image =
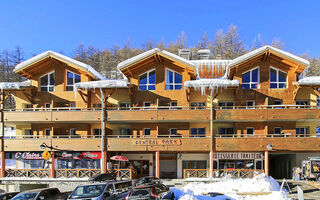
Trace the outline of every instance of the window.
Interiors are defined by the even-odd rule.
[[[242,75],[242,88],[245,89],[254,89],[258,88],[259,82],[259,68],[257,67],[243,74]]]
[[[32,136],[33,134],[32,135],[32,130],[30,129],[25,129],[24,132],[26,136]]]
[[[287,73],[281,71],[277,69],[273,68],[270,67],[270,88],[274,89],[279,88],[286,88],[286,85]]]
[[[191,137],[205,137],[205,128],[191,128],[191,132],[190,130],[191,134]]]
[[[247,132],[247,135],[253,135],[254,133],[254,128],[253,128],[249,127],[251,128],[246,128]]]
[[[51,104],[50,103],[46,103],[44,104],[45,108],[50,108],[51,106]]]
[[[45,136],[50,136],[50,129],[45,129]]]
[[[170,128],[170,135],[177,135],[177,128]]]
[[[191,102],[190,106],[192,110],[193,109],[205,109],[206,107],[206,103],[204,102]]]
[[[54,91],[55,81],[55,72],[51,72],[47,74],[40,77],[40,91],[43,92],[52,92]]]
[[[246,104],[247,108],[254,108],[255,104],[255,101],[251,100],[249,101],[247,101]]]
[[[139,88],[141,91],[148,90],[155,90],[156,77],[155,76],[155,70],[151,70],[151,71],[145,73],[139,76]]]
[[[150,128],[146,128],[144,129],[143,130],[144,136],[150,136],[151,132],[151,129]]]
[[[143,102],[143,107],[148,107],[146,108],[143,109],[148,109],[150,108],[147,108],[151,106],[151,103],[149,102]]]
[[[70,102],[69,105],[70,108],[75,108],[76,106],[75,102]]]
[[[102,133],[101,129],[93,129],[93,133],[94,137],[99,137],[103,134]]]
[[[296,130],[296,136],[299,137],[305,137],[308,133],[308,127],[297,127]]]
[[[96,110],[101,110],[102,106],[102,104],[100,103],[95,103],[97,104],[93,104],[93,108]]]
[[[76,133],[76,129],[75,128],[71,128],[70,131],[70,135],[73,136],[78,135]]]
[[[129,110],[130,109],[131,103],[119,103],[120,110]]]
[[[170,109],[177,109],[177,101],[171,101],[170,104]]]
[[[219,102],[218,105],[221,109],[232,109],[234,105],[234,103],[232,102]]]
[[[33,107],[33,105],[31,104],[24,104],[24,108],[27,109],[32,109]]]
[[[307,108],[307,106],[302,106],[305,105],[309,105],[309,101],[305,100],[298,100],[297,102],[296,100],[296,105],[300,105],[300,108]]]
[[[274,130],[274,134],[281,134],[282,132],[282,128],[280,127],[275,127]]]
[[[232,128],[218,128],[218,134],[222,136],[232,136],[234,133],[234,129]]]
[[[168,90],[178,90],[182,89],[182,75],[178,73],[168,69],[166,71],[166,84],[165,89]]]
[[[66,89],[66,91],[73,91],[74,85],[76,83],[81,82],[81,78],[80,75],[77,74],[69,71],[67,71]]]
[[[119,132],[120,137],[130,137],[131,135],[131,129],[129,128],[121,128],[120,127]]]

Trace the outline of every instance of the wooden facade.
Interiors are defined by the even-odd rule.
[[[5,137],[1,142],[3,148],[1,152],[40,151],[39,146],[44,143],[52,147],[51,151],[102,152],[102,161],[106,167],[110,155],[123,154],[151,154],[149,168],[154,168],[154,175],[160,175],[159,166],[163,162],[169,162],[160,159],[168,156],[177,162],[179,167],[184,164],[183,155],[207,154],[211,151],[216,152],[257,152],[264,153],[268,151],[276,153],[319,152],[320,140],[317,136],[317,128],[320,124],[320,112],[317,102],[318,93],[317,88],[296,86],[297,78],[307,66],[271,51],[266,51],[261,54],[232,66],[228,75],[228,79],[239,80],[239,86],[231,88],[220,88],[213,98],[211,106],[209,91],[204,94],[193,88],[187,88],[183,85],[185,81],[195,80],[197,76],[197,71],[184,63],[157,53],[137,61],[120,70],[127,77],[130,84],[127,88],[102,88],[103,100],[99,89],[80,89],[76,91],[67,91],[67,71],[81,76],[81,82],[93,81],[98,80],[93,75],[71,63],[48,56],[37,62],[28,65],[17,73],[31,80],[31,86],[13,91],[4,91],[2,98],[9,94],[14,95],[16,102],[15,108],[1,110],[1,120],[4,125],[16,128],[16,136]],[[255,68],[259,68],[258,85],[255,89],[243,89],[242,84],[242,75]],[[277,69],[286,74],[286,87],[277,89],[270,88],[270,69]],[[155,69],[155,79],[154,90],[140,90],[138,77]],[[182,76],[181,90],[166,90],[167,70]],[[54,71],[55,82],[53,91],[41,91],[40,84],[40,77]],[[191,171],[191,173],[208,175],[207,169],[210,163],[206,163],[206,168],[200,172]],[[210,68],[201,71],[201,75],[206,77],[206,73],[210,73]],[[296,105],[298,101],[306,101],[309,105]],[[64,176],[60,169],[50,175],[58,174]],[[184,169],[182,174],[186,174],[189,169]],[[266,149],[268,145],[273,146],[271,150]],[[253,105],[247,105],[249,101],[253,101]],[[230,102],[226,107],[222,102]],[[1,176],[6,176],[3,168]],[[197,160],[196,157],[185,162]],[[275,103],[280,100],[281,106]],[[211,120],[213,125],[211,130],[210,125]],[[296,131],[306,131],[303,134]],[[104,125],[104,132],[100,129]],[[182,154],[182,161],[178,156]],[[212,117],[210,110],[212,105]],[[228,133],[221,133],[228,130]]]

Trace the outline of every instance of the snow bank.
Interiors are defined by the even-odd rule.
[[[203,79],[187,81],[184,84],[185,87],[190,88],[192,87],[196,89],[197,90],[201,90],[201,94],[205,94],[206,89],[210,89],[209,90],[214,92],[220,88],[233,87],[238,87],[239,85],[239,81],[237,80],[232,80],[225,78],[220,78],[216,79]]]
[[[116,80],[109,79],[105,80],[95,81],[85,82],[81,82],[74,84],[74,91],[77,91],[77,89],[82,89],[89,90],[87,89],[105,88],[128,88],[129,83],[125,80]]]
[[[11,127],[5,127],[5,128],[4,132],[5,130],[4,134],[5,136],[9,136],[12,137],[16,136],[16,129],[12,129]]]
[[[271,200],[284,200],[288,199],[285,191],[280,191],[280,185],[272,177],[268,177],[264,174],[260,174],[250,179],[223,179],[219,181],[206,183],[202,182],[193,182],[183,187],[183,190],[174,189],[176,199],[190,200],[194,200],[198,199],[200,200],[205,199],[224,200],[228,199],[247,200]],[[241,193],[266,193],[266,195],[241,195]],[[210,194],[208,193],[221,194],[214,197],[207,196],[203,196],[203,194]]]
[[[311,76],[309,77],[305,77],[299,80],[298,83],[300,85],[320,85],[320,76]]]

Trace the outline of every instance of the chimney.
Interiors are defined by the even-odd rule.
[[[197,55],[199,60],[204,60],[209,59],[210,54],[210,50],[208,49],[202,49],[197,51]]]
[[[181,57],[186,58],[184,59],[190,60],[191,58],[191,50],[189,49],[179,49],[178,51],[178,55]]]

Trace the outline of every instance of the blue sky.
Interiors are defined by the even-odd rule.
[[[114,44],[121,46],[129,39],[133,47],[141,47],[142,43],[152,37],[157,42],[163,38],[166,43],[176,40],[181,31],[185,32],[189,46],[196,45],[205,31],[211,40],[219,29],[227,30],[230,24],[236,25],[245,44],[250,47],[255,36],[259,33],[265,41],[271,42],[273,38],[278,38],[285,43],[286,49],[297,54],[307,53],[311,56],[320,56],[320,1],[310,1],[306,0],[300,1],[287,0],[279,1],[266,0],[246,1],[217,1],[203,0],[199,1],[177,0],[146,1],[130,0],[117,1],[71,0],[39,1],[27,0],[15,1],[0,1],[0,50],[11,49],[18,45],[23,49],[26,59],[35,53],[40,53],[50,49],[71,56],[79,44],[90,45],[100,48],[110,47]]]

